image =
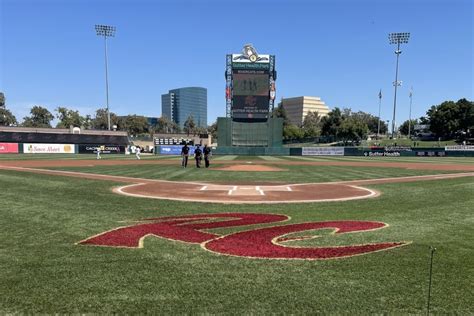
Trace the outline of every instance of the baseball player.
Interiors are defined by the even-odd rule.
[[[141,149],[138,145],[135,150],[136,158],[138,160],[142,159],[140,157]]]
[[[182,160],[182,167],[185,168],[187,167],[188,162],[189,152],[190,148],[188,147],[186,143],[185,144],[182,148],[181,152]]]

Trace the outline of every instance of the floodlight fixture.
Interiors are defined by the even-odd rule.
[[[396,110],[397,92],[397,88],[401,85],[401,81],[398,80],[399,55],[400,55],[402,51],[400,49],[400,44],[404,44],[408,43],[410,37],[410,33],[409,32],[405,32],[403,33],[389,33],[389,37],[388,35],[390,45],[391,44],[396,44],[397,46],[395,53],[397,55],[396,68],[396,74],[394,83],[393,83],[395,91],[394,96],[394,105],[392,123],[392,139],[394,138],[395,132],[395,124]]]
[[[390,33],[389,36],[389,43],[392,44],[404,43],[408,43],[410,37],[410,33]]]
[[[109,101],[108,80],[108,65],[107,44],[107,37],[113,37],[115,36],[116,28],[115,26],[101,25],[95,25],[96,34],[99,36],[103,36],[104,37],[105,49],[105,75],[106,85],[106,106],[107,112],[108,130],[111,130],[111,121],[109,107]]]
[[[95,25],[96,34],[99,36],[113,37],[115,36],[116,28],[117,27],[105,25]]]

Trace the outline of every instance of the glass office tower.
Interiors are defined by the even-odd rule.
[[[166,94],[162,94],[162,116],[164,116],[175,122],[180,128],[184,128],[184,124],[188,117],[192,116],[197,127],[207,127],[207,89],[199,87],[186,87],[171,90]]]

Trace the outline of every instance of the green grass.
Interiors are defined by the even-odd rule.
[[[322,162],[327,161],[338,162],[336,161],[345,162],[365,162],[410,163],[419,163],[450,164],[467,164],[474,165],[474,157],[412,157],[408,156],[396,157],[375,157],[353,156],[338,156],[334,157],[328,156],[284,156],[283,159],[293,161],[317,161]]]
[[[303,183],[329,182],[362,179],[368,179],[438,174],[445,173],[455,173],[456,171],[422,170],[399,168],[369,167],[339,166],[282,165],[277,164],[266,164],[266,165],[280,168],[284,171],[272,172],[238,172],[218,170],[212,168],[225,167],[229,165],[214,163],[210,169],[196,169],[192,163],[185,169],[181,168],[179,160],[175,165],[121,165],[110,165],[87,167],[59,167],[51,169],[121,176],[140,178],[182,181],[224,183]]]
[[[113,194],[110,189],[115,184],[108,182],[4,171],[0,171],[0,217],[2,221],[0,257],[0,313],[60,313],[183,314],[268,314],[367,313],[420,314],[425,312],[428,282],[429,246],[437,247],[433,270],[432,311],[439,314],[472,314],[474,260],[472,255],[474,241],[473,226],[474,184],[471,178],[370,186],[384,193],[379,198],[346,202],[282,205],[231,205],[188,203],[126,197]],[[122,225],[121,221],[161,216],[221,212],[249,212],[284,214],[292,217],[290,223],[331,220],[370,220],[387,222],[391,227],[362,234],[348,234],[336,238],[321,232],[322,237],[294,244],[309,246],[387,241],[413,241],[410,245],[396,249],[344,259],[322,261],[260,260],[222,256],[204,251],[199,246],[150,237],[146,239],[144,249],[126,249],[93,247],[74,245],[77,241]],[[215,230],[220,233],[247,229],[246,228]]]

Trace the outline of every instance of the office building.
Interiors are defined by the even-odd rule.
[[[184,124],[188,117],[192,116],[197,127],[207,127],[207,89],[199,87],[186,87],[171,90],[166,94],[162,94],[162,116],[166,117],[175,122],[180,128],[184,128]]]
[[[291,123],[298,126],[302,125],[305,118],[309,111],[314,112],[318,112],[320,117],[326,116],[330,111],[323,101],[319,97],[301,96],[299,97],[287,98],[283,98],[279,104],[283,106]]]

